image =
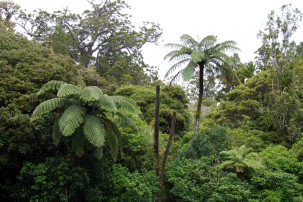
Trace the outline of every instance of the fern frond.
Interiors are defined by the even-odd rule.
[[[187,34],[183,34],[180,38],[180,39],[185,46],[187,47],[191,47],[191,49],[197,49],[199,46],[199,44],[194,38]]]
[[[62,86],[60,85],[66,84],[66,83],[62,81],[52,80],[48,82],[42,86],[37,94],[37,95],[41,95],[48,91],[53,90],[60,90],[58,89]]]
[[[117,159],[119,148],[122,156],[123,153],[122,142],[121,134],[119,130],[116,126],[111,120],[107,119],[103,119],[104,125],[106,132],[106,138],[109,144],[110,148],[110,153],[114,161],[118,160]]]
[[[103,95],[102,95],[96,103],[96,104],[99,108],[104,109],[107,111],[114,112],[112,111],[117,111],[117,108],[114,101],[111,96]]]
[[[75,132],[71,138],[71,141],[72,149],[76,154],[79,158],[80,157],[84,155],[84,139],[83,134],[81,128],[78,128]]]
[[[53,142],[55,145],[59,145],[58,144],[60,141],[60,139],[62,135],[61,131],[60,131],[58,123],[60,118],[61,118],[61,115],[57,117],[52,128],[52,134]]]
[[[171,67],[170,68],[166,73],[164,77],[165,78],[166,78],[173,73],[173,72],[184,64],[189,62],[191,60],[189,59],[184,59],[186,60],[182,60],[176,63]]]
[[[59,126],[60,130],[64,136],[69,136],[73,134],[80,125],[84,122],[84,118],[86,113],[86,108],[76,105],[71,105],[65,110],[61,117],[59,121]]]
[[[197,64],[194,62],[190,62],[183,71],[182,74],[182,78],[183,76],[184,81],[187,81],[191,79],[194,75],[196,70]]]
[[[208,49],[214,44],[217,42],[217,37],[213,35],[209,35],[205,37],[204,37],[199,44],[199,47],[203,49],[204,50]]]
[[[78,87],[74,85],[70,84],[63,84],[58,91],[57,96],[60,97],[67,97],[71,95],[76,95],[80,96],[82,90]]]
[[[106,133],[103,125],[99,119],[94,115],[87,115],[84,122],[83,129],[86,139],[93,145],[97,147],[100,147],[104,145],[105,137],[105,133]]]
[[[116,113],[116,114],[119,118],[120,121],[123,126],[127,126],[132,127],[132,128],[137,130],[138,133],[138,129],[137,126],[133,120],[124,114],[119,112]]]
[[[71,101],[67,99],[63,98],[55,98],[43,102],[38,105],[35,109],[32,115],[30,120],[31,122],[36,120],[40,118],[45,114],[48,113],[57,108],[64,107],[70,105]]]
[[[135,114],[140,113],[141,113],[140,109],[137,105],[136,102],[130,99],[124,97],[118,96],[111,96],[116,106],[119,110]]]
[[[85,101],[96,101],[100,99],[100,98],[103,94],[102,90],[99,88],[95,86],[89,86],[91,87],[87,87],[83,89],[81,93],[80,98]]]
[[[103,147],[96,147],[94,150],[94,151],[93,155],[98,159],[100,160],[103,156]]]

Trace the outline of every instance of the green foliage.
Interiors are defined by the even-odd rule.
[[[115,196],[109,201],[151,201],[155,201],[156,197],[156,194],[158,190],[158,183],[156,179],[156,174],[153,172],[146,172],[146,171],[141,174],[136,171],[132,173],[128,171],[128,169],[124,167],[119,164],[113,165],[113,171],[111,177],[112,182],[110,187],[112,192]]]
[[[82,189],[89,183],[89,178],[88,174],[86,170],[80,167],[74,166],[72,168],[69,166],[70,162],[66,158],[62,157],[52,157],[46,158],[43,162],[37,163],[25,162],[17,178],[19,183],[16,186],[16,188],[12,195],[14,198],[32,201],[38,200],[53,201],[64,201],[68,200],[72,198]],[[68,193],[65,191],[68,185]]]
[[[170,88],[168,86],[164,86],[161,90],[160,99],[160,131],[164,133],[169,133],[172,116],[173,111],[177,111],[176,130],[176,134],[181,134],[181,132],[188,130],[191,124],[192,120],[191,115],[187,109],[188,100],[183,89],[179,86],[175,86]],[[140,108],[142,113],[142,119],[152,124],[154,120],[155,106],[155,101],[156,95],[155,90],[150,87],[134,86],[126,86],[118,89],[114,94],[115,95],[126,96],[130,98],[135,101]]]

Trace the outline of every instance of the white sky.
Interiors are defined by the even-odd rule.
[[[163,30],[163,34],[158,46],[154,45],[146,45],[143,48],[143,55],[146,63],[160,68],[160,75],[163,79],[165,73],[171,65],[167,61],[163,61],[163,57],[171,50],[162,47],[163,44],[170,43],[179,43],[179,37],[183,34],[188,34],[196,38],[202,38],[208,35],[217,35],[219,43],[228,40],[233,40],[237,42],[238,46],[241,50],[239,54],[242,62],[247,62],[253,60],[255,56],[254,53],[261,44],[261,41],[257,39],[257,34],[259,30],[263,30],[267,20],[267,16],[271,10],[278,11],[282,5],[292,3],[293,8],[297,8],[303,13],[303,0],[185,0],[125,0],[126,3],[131,6],[131,10],[127,11],[133,16],[133,22],[135,26],[141,26],[143,21],[149,21],[159,23]],[[67,7],[72,11],[76,13],[82,13],[83,10],[91,8],[86,0],[11,0],[13,1],[29,12],[38,8],[51,12],[55,10],[60,10]],[[297,42],[303,41],[303,22],[297,31],[293,38]],[[101,0],[95,0],[96,4]]]

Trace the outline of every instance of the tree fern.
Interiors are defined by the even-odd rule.
[[[60,97],[67,97],[71,95],[76,95],[80,96],[82,90],[78,87],[74,85],[70,84],[62,84],[57,93],[57,96]]]
[[[76,130],[84,121],[84,117],[86,113],[86,108],[76,105],[71,105],[65,110],[61,117],[59,121],[59,126],[60,130],[64,136],[69,136],[73,134]]]
[[[89,102],[92,101],[96,101],[100,99],[103,95],[103,93],[101,89],[95,86],[89,86],[91,87],[84,88],[81,93],[80,98],[85,101]]]
[[[42,115],[43,115],[50,112],[55,109],[58,108],[64,107],[69,105],[71,102],[70,100],[63,98],[54,98],[43,102],[36,107],[31,117],[31,122],[36,120],[42,117]]]
[[[103,147],[96,147],[94,150],[93,156],[94,155],[97,159],[101,159],[103,156]]]
[[[52,80],[48,82],[41,87],[38,93],[38,95],[44,94],[45,92],[53,90],[59,90],[61,86],[61,85],[66,84],[66,83],[62,81]]]
[[[83,129],[86,139],[93,145],[97,147],[100,147],[104,145],[105,137],[105,131],[104,126],[98,118],[94,115],[87,115],[84,122]]]
[[[122,125],[123,126],[127,126],[132,127],[132,128],[137,130],[138,132],[138,129],[134,121],[130,118],[124,114],[119,112],[116,113],[116,114],[119,118],[119,120]]]

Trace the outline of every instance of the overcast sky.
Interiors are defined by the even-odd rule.
[[[146,45],[143,49],[143,55],[146,63],[159,67],[161,78],[172,64],[168,63],[162,59],[170,50],[162,47],[163,44],[170,43],[179,43],[179,37],[183,34],[188,34],[196,38],[202,38],[208,35],[217,35],[219,43],[228,40],[233,40],[237,42],[238,46],[241,50],[239,54],[242,62],[247,62],[253,60],[255,56],[254,53],[261,44],[260,40],[256,38],[259,30],[263,30],[267,20],[267,16],[271,10],[278,11],[282,5],[291,3],[293,8],[297,8],[303,13],[303,0],[185,0],[125,0],[126,3],[130,5],[131,9],[127,12],[133,16],[133,22],[135,26],[141,26],[143,21],[149,21],[159,23],[163,31],[163,36],[158,46],[154,45]],[[86,9],[91,9],[86,0],[12,0],[16,3],[29,12],[35,9],[40,8],[51,12],[55,10],[60,10],[68,7],[72,12],[81,13]],[[297,31],[293,38],[297,42],[303,41],[303,23]],[[101,0],[95,0],[96,3]]]

